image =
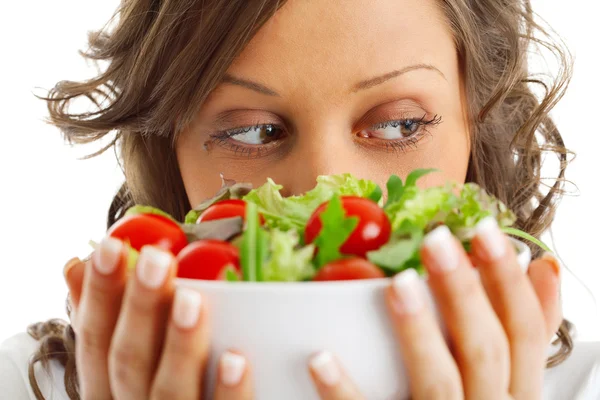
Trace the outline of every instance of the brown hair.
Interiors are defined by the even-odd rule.
[[[257,31],[283,5],[281,0],[246,1],[242,0],[122,0],[122,4],[108,24],[102,29],[89,35],[89,50],[80,54],[89,59],[106,62],[106,67],[97,77],[83,82],[61,81],[43,99],[48,102],[49,122],[59,128],[70,143],[90,143],[114,133],[113,140],[98,153],[114,146],[119,152],[126,180],[111,204],[108,217],[108,227],[118,219],[126,208],[135,203],[148,204],[163,209],[181,220],[190,208],[173,150],[177,133],[190,122],[213,89],[218,85],[231,63]],[[518,217],[516,226],[538,237],[550,226],[562,189],[568,154],[560,134],[548,113],[563,95],[572,72],[569,52],[555,41],[534,19],[529,0],[440,0],[453,32],[463,71],[473,143],[467,180],[479,184],[508,204]],[[66,366],[65,385],[72,400],[78,398],[74,352],[75,335],[69,325],[52,321],[31,327],[30,332],[42,345],[30,364],[30,380],[37,398],[43,399],[33,373],[33,363],[56,358]],[[552,52],[562,67],[554,79],[547,82],[530,77],[526,55],[533,44]],[[556,335],[562,348],[548,360],[548,366],[554,366],[566,358],[572,349],[568,322],[564,321]],[[560,168],[549,184],[543,184],[540,173],[543,152],[553,153],[559,158]],[[70,111],[71,100],[87,98],[96,106],[93,111],[77,113]],[[532,87],[535,83],[545,90],[540,98],[536,97]],[[116,26],[110,24],[118,19]]]

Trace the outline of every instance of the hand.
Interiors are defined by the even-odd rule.
[[[530,263],[527,277],[518,264],[514,250],[493,219],[486,219],[477,226],[473,247],[474,257],[481,279],[478,278],[467,254],[446,227],[440,227],[426,237],[422,251],[422,258],[429,275],[429,285],[448,330],[450,347],[446,344],[433,312],[427,306],[418,277],[414,270],[407,270],[396,276],[386,294],[386,301],[393,324],[398,345],[407,368],[412,399],[541,399],[547,347],[562,318],[558,296],[560,280],[558,263],[549,255]],[[310,361],[311,375],[323,400],[356,400],[364,398],[331,353],[323,352]]]
[[[201,399],[203,375],[209,348],[209,331],[207,309],[199,292],[188,289],[173,287],[177,261],[169,254],[150,246],[142,248],[135,272],[129,275],[126,267],[128,250],[122,242],[112,238],[106,238],[88,262],[74,260],[65,266],[65,277],[70,291],[72,310],[71,318],[76,337],[76,361],[82,399],[175,399]],[[252,398],[251,371],[243,355],[227,351],[221,358],[214,399],[219,400],[244,400]]]

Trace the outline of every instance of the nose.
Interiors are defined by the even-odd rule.
[[[299,141],[294,149],[290,152],[288,162],[286,163],[287,171],[282,171],[281,181],[284,187],[282,194],[287,195],[295,195],[304,193],[315,187],[317,176],[339,174],[348,172],[352,173],[356,169],[352,167],[352,160],[356,161],[356,155],[352,156],[353,148],[351,138],[336,132],[322,132],[317,139],[314,135],[311,140],[307,137]]]

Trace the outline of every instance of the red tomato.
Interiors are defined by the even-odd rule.
[[[348,280],[367,279],[384,278],[385,276],[382,270],[372,263],[362,258],[350,258],[334,261],[324,266],[313,279],[315,281],[329,281]]]
[[[154,214],[139,214],[126,216],[115,223],[108,231],[108,236],[114,237],[123,241],[128,241],[131,247],[139,252],[144,245],[151,245],[159,247],[176,255],[186,246],[188,242],[185,234],[177,223],[165,217]]]
[[[236,217],[241,217],[245,220],[246,206],[246,202],[239,199],[229,199],[220,201],[208,207],[200,216],[197,221],[197,223],[220,219]],[[264,225],[264,219],[262,215],[259,215],[260,223]]]
[[[240,262],[238,249],[230,243],[223,241],[206,239],[193,242],[184,248],[177,257],[178,265],[177,277],[181,278],[207,280],[219,280],[225,278],[224,271],[227,266],[233,266],[238,272],[240,269]]]
[[[354,255],[364,257],[368,251],[376,250],[388,242],[391,231],[391,226],[389,221],[382,208],[371,200],[364,198],[353,196],[343,196],[341,200],[347,216],[353,216],[358,217],[359,221],[357,226],[345,243],[341,246],[340,250],[343,254]],[[328,201],[318,207],[309,219],[305,232],[305,243],[312,243],[321,231],[322,225],[320,214],[327,208]]]

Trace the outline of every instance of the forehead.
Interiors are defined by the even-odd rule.
[[[436,66],[449,78],[455,71],[457,60],[453,38],[443,13],[436,0],[289,0],[261,29],[230,68],[231,74],[240,74],[266,83],[275,90],[292,91],[306,88],[330,91],[351,90],[354,83],[414,64],[430,64]]]

